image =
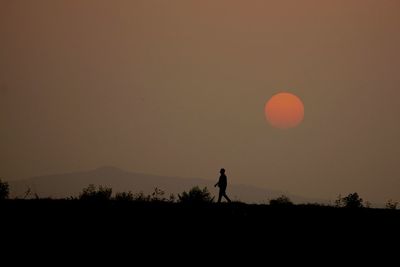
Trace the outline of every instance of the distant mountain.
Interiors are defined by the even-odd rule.
[[[214,187],[215,181],[197,178],[185,178],[162,176],[131,172],[126,171],[113,167],[103,167],[93,170],[35,177],[24,180],[14,181],[10,182],[11,191],[12,197],[23,197],[30,187],[31,192],[30,197],[36,194],[40,197],[64,198],[71,196],[78,196],[82,189],[90,184],[101,185],[110,187],[116,192],[131,191],[135,193],[142,191],[146,194],[152,193],[155,187],[164,190],[167,196],[172,193],[177,194],[188,190],[194,186],[207,187],[213,195],[218,195],[218,189]],[[270,190],[247,185],[228,184],[227,192],[232,200],[238,200],[249,203],[261,203],[268,202],[269,199],[278,197],[284,192]],[[292,195],[288,195],[295,203],[320,202],[320,201]]]

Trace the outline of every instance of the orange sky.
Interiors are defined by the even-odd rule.
[[[337,195],[356,191],[370,201],[385,202],[388,198],[400,199],[400,33],[400,2],[388,0],[296,1],[150,1],[106,1],[0,0],[0,176],[10,180],[38,175],[88,169],[104,165],[114,165],[128,170],[167,175],[204,177],[215,180],[220,167],[225,167],[232,182],[257,185],[305,196],[335,199]],[[290,91],[301,97],[306,107],[306,118],[299,128],[284,132],[271,128],[265,121],[264,102],[279,91]]]

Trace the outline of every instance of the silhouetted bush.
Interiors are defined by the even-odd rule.
[[[168,201],[168,202],[173,203],[177,202],[176,201],[176,196],[174,194],[170,194]]]
[[[394,202],[394,201],[390,199],[389,201],[388,199],[388,201],[385,206],[386,206],[387,210],[388,209],[396,210],[398,205],[398,202]]]
[[[25,190],[23,199],[27,199],[28,198],[32,195],[32,191],[30,187],[26,187],[28,188]]]
[[[7,182],[3,182],[0,178],[0,200],[8,199],[9,195],[9,184]]]
[[[201,189],[197,186],[195,186],[188,192],[184,191],[181,195],[179,193],[178,195],[179,201],[182,203],[198,204],[205,203],[209,203],[213,202],[214,198],[208,190],[207,187]]]
[[[138,193],[134,194],[131,191],[127,192],[117,192],[114,199],[118,201],[130,201],[147,202],[151,202],[149,201],[156,202],[165,202],[168,200],[164,197],[165,193],[163,190],[162,190],[156,187],[151,195],[145,195],[142,190]]]
[[[269,202],[270,205],[275,206],[289,206],[293,205],[293,203],[290,199],[290,198],[284,195],[281,195],[281,196],[275,199],[271,199]]]
[[[143,202],[149,202],[151,200],[151,196],[150,195],[146,195],[142,192],[144,191],[140,191],[140,192],[135,194],[134,197],[134,201]]]
[[[335,201],[335,207],[343,207],[344,205],[343,200],[343,198],[340,193]]]
[[[355,192],[355,193],[350,194],[342,199],[342,200],[344,207],[349,208],[362,208],[363,206],[363,199],[359,197],[358,193]]]
[[[97,189],[96,189],[95,185],[91,184],[86,188],[84,188],[82,192],[79,196],[79,199],[82,200],[98,201],[102,201],[111,200],[112,190],[113,189],[105,187],[101,186]]]
[[[134,196],[132,192],[130,191],[128,192],[120,192],[116,193],[115,198],[115,200],[120,201],[132,201],[134,200]]]
[[[158,202],[162,202],[166,201],[166,198],[164,197],[165,193],[164,191],[156,187],[151,195],[151,201]]]

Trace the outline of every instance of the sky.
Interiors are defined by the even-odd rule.
[[[91,169],[106,165],[144,173],[188,177],[199,177],[216,180],[221,166],[226,169],[230,183],[254,185],[314,198],[335,199],[338,194],[357,192],[366,200],[383,203],[389,199],[400,199],[400,2],[393,0],[339,0],[335,1],[307,0],[246,1],[222,0],[182,1],[142,0],[129,1],[73,0],[0,0],[0,176],[7,180],[16,180],[34,176]],[[299,127],[287,130],[275,129],[267,123],[263,107],[269,98],[282,91],[297,94],[305,104],[305,119]]]

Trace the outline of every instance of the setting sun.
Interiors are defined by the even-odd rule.
[[[269,99],[265,105],[265,115],[268,121],[273,127],[281,129],[286,129],[295,127],[299,125],[303,121],[304,117],[304,105],[300,98],[293,94],[289,93],[278,93]]]

